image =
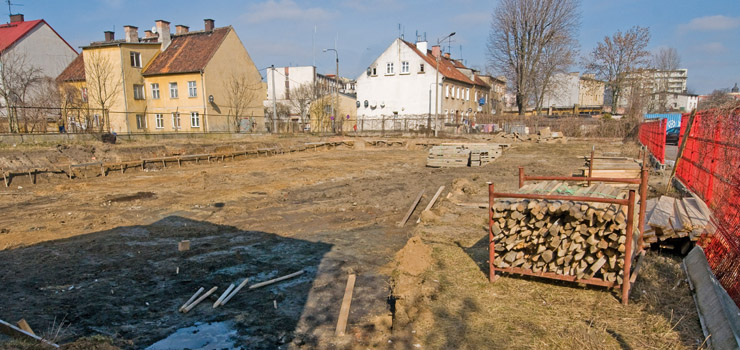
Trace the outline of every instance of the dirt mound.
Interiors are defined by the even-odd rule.
[[[458,194],[465,194],[470,195],[477,194],[478,190],[468,179],[459,178],[452,181],[452,187],[453,193]]]
[[[416,236],[410,239],[404,247],[396,255],[395,259],[399,272],[414,276],[418,276],[430,267],[432,263],[431,248],[422,242],[420,237]]]
[[[427,223],[432,223],[436,222],[439,218],[438,216],[431,211],[423,211],[420,216],[422,222]]]

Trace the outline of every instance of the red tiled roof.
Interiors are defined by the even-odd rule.
[[[63,41],[74,51],[77,52],[50,26],[42,19],[36,20],[18,22],[8,23],[0,25],[0,52],[4,51],[15,43],[40,24],[45,24]]]
[[[440,63],[439,72],[446,78],[473,85],[477,85],[488,88],[490,86],[479,78],[477,76],[475,82],[458,70],[457,67],[463,68],[467,68],[459,62],[441,56],[439,61]],[[401,40],[428,63],[432,68],[437,68],[437,64],[436,57],[433,56],[430,50],[423,54],[414,44],[403,40]]]
[[[169,46],[157,56],[152,61],[141,74],[145,76],[169,74],[199,72],[203,70],[228,33],[232,30],[230,26],[228,27],[217,28],[212,31],[191,32],[186,34],[177,35],[173,35]]]
[[[57,82],[66,82],[81,81],[85,81],[85,74],[84,65],[83,54],[79,54],[60,74],[57,78]]]

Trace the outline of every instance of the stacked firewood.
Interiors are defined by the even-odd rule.
[[[528,199],[497,198],[492,207],[493,221],[491,227],[495,244],[494,266],[498,268],[522,268],[536,273],[549,272],[581,279],[597,278],[621,284],[626,250],[627,206],[605,203]],[[523,186],[517,193],[526,193],[611,198],[623,199],[628,197],[627,188],[601,183],[588,186],[570,186],[563,182],[551,181]],[[633,252],[637,250],[638,233],[636,229],[633,234]],[[636,228],[638,212],[636,205],[634,221]]]

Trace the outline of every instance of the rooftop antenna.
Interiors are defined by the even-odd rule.
[[[398,37],[401,38],[402,38],[401,29],[401,25],[402,24],[398,23]]]
[[[9,15],[13,15],[13,13],[11,7],[12,6],[23,6],[22,4],[12,3],[11,0],[5,0],[6,4],[8,5],[8,9]]]

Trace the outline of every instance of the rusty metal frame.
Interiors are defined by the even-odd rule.
[[[515,274],[533,276],[611,288],[621,288],[621,303],[627,305],[631,286],[631,270],[632,260],[638,254],[633,254],[633,248],[635,197],[635,190],[629,190],[628,199],[617,199],[579,196],[507,193],[495,193],[494,184],[488,182],[489,199],[489,281],[494,282],[497,278],[496,271]],[[621,286],[614,282],[610,282],[594,278],[580,279],[574,276],[567,276],[549,272],[536,272],[521,268],[496,268],[494,264],[495,256],[495,242],[492,228],[493,224],[493,206],[496,198],[542,199],[549,200],[562,200],[627,205],[627,220],[625,250],[625,259]],[[647,186],[647,170],[643,168],[641,179],[624,179],[580,177],[566,177],[526,176],[521,166],[519,172],[520,187],[526,180],[558,180],[615,182],[619,183],[640,184],[642,194],[643,187]],[[638,239],[639,249],[642,250],[642,235],[640,230]],[[641,215],[637,222],[642,223],[645,217]]]

